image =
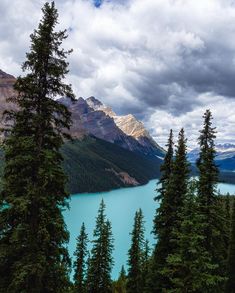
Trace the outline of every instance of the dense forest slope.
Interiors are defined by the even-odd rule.
[[[112,143],[93,137],[88,136],[80,140],[75,140],[72,142],[68,142],[63,146],[62,151],[64,158],[64,168],[69,177],[68,188],[71,193],[105,191],[121,187],[134,186],[147,183],[151,179],[159,177],[160,171],[160,167],[162,160],[157,157],[151,157],[138,154],[131,152]]]

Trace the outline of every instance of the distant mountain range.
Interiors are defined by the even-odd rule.
[[[235,172],[235,146],[234,144],[226,143],[224,144],[218,144],[215,146],[216,150],[216,158],[215,160],[217,165],[220,169],[222,171],[230,171]],[[189,152],[188,157],[190,162],[195,163],[198,157],[199,150],[200,149],[196,148]]]

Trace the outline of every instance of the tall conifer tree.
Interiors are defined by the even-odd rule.
[[[170,249],[169,250],[170,243],[169,239],[169,235],[171,227],[169,222],[172,209],[171,207],[172,201],[170,195],[167,191],[169,187],[169,184],[172,173],[173,167],[173,158],[174,154],[173,145],[173,132],[174,131],[170,130],[169,138],[167,145],[166,143],[167,151],[163,163],[161,166],[161,177],[159,182],[159,186],[161,186],[157,189],[158,195],[154,198],[159,201],[160,205],[156,212],[154,219],[153,231],[157,244],[154,250],[151,268],[149,272],[148,279],[148,292],[157,292],[159,289],[159,283],[163,283],[163,276],[159,272],[159,271],[165,262]]]
[[[113,289],[112,293],[126,293],[126,283],[127,281],[126,272],[124,268],[124,266],[122,266],[121,271],[120,271],[118,280],[113,282]]]
[[[70,86],[62,82],[68,70],[68,64],[65,57],[70,53],[59,47],[67,36],[65,31],[55,31],[55,27],[58,21],[58,14],[53,1],[51,4],[46,3],[42,9],[43,17],[38,27],[31,36],[31,47],[22,68],[26,75],[17,79],[14,87],[17,94],[9,100],[16,104],[17,111],[5,112],[6,117],[13,122],[13,127],[9,129],[8,136],[4,142],[5,160],[5,166],[3,182],[3,190],[0,196],[0,200],[4,207],[0,212],[0,292],[66,292],[68,285],[68,273],[69,259],[65,246],[69,238],[60,209],[65,207],[68,196],[65,190],[66,179],[61,166],[62,159],[59,150],[63,142],[64,129],[69,128],[71,123],[70,114],[66,107],[58,103],[54,98],[60,96],[74,97]]]
[[[165,186],[163,197],[154,222],[154,231],[158,241],[154,252],[153,265],[152,271],[148,283],[148,288],[149,292],[161,292],[165,290],[169,290],[172,286],[172,283],[170,279],[169,268],[167,260],[168,256],[173,254],[176,252],[178,243],[177,238],[178,232],[180,228],[182,219],[182,212],[187,191],[189,172],[189,165],[187,161],[186,142],[184,132],[184,128],[180,130],[178,138],[178,143],[176,149],[175,157],[174,161],[172,151],[172,162],[168,180]],[[168,140],[172,142],[172,139]]]
[[[142,293],[143,291],[143,279],[144,257],[144,246],[145,242],[144,235],[144,221],[143,214],[141,209],[139,209],[135,214],[133,230],[131,233],[132,238],[131,241],[131,246],[128,253],[129,257],[128,259],[128,263],[129,269],[128,267],[127,286],[127,292],[130,293]]]
[[[217,191],[218,169],[215,163],[215,158],[216,154],[215,145],[216,132],[215,127],[212,127],[212,114],[210,110],[206,110],[203,116],[204,121],[202,130],[200,131],[199,142],[200,151],[199,154],[199,158],[197,162],[197,166],[199,170],[198,193],[198,198],[199,208],[201,215],[201,219],[204,224],[201,232],[204,237],[204,241],[202,244],[210,256],[212,265],[217,266],[217,270],[214,270],[214,292],[221,290],[223,288],[224,284],[226,268],[227,248],[227,239],[228,235],[222,230],[225,226],[226,218],[220,198]]]
[[[89,261],[86,289],[88,293],[108,293],[112,291],[111,268],[112,270],[113,262],[112,254],[113,248],[113,240],[111,228],[111,223],[106,219],[105,210],[105,205],[103,199],[101,202],[96,221],[96,225],[94,233],[93,247],[91,251],[91,255]]]
[[[76,250],[74,254],[76,258],[75,262],[74,263],[74,269],[75,271],[74,276],[74,280],[75,288],[76,292],[82,293],[86,292],[85,288],[86,274],[86,269],[88,252],[87,248],[88,242],[88,236],[86,232],[84,223],[83,222],[80,233],[77,239],[77,245]]]
[[[231,233],[229,249],[228,262],[228,278],[226,290],[227,293],[235,293],[235,200],[233,200],[232,219],[231,226]]]
[[[212,114],[210,110],[206,110],[203,117],[204,121],[203,128],[200,132],[199,141],[200,152],[199,153],[199,158],[197,162],[197,166],[199,170],[199,174],[198,193],[200,205],[202,210],[202,214],[204,214],[207,226],[204,232],[206,236],[205,241],[205,246],[208,251],[212,251],[213,247],[213,243],[212,238],[213,233],[212,228],[214,224],[213,222],[214,220],[211,214],[216,201],[216,186],[218,179],[218,169],[214,161],[216,153],[215,148],[215,142],[216,134],[215,127],[212,127]]]
[[[170,201],[170,205],[171,209],[168,218],[169,222],[167,223],[168,235],[168,243],[167,257],[164,264],[159,273],[162,274],[166,282],[160,285],[161,290],[167,290],[171,289],[173,285],[171,281],[172,275],[174,275],[174,271],[168,261],[168,257],[175,254],[179,247],[178,239],[183,219],[183,210],[188,190],[189,168],[189,164],[187,160],[187,151],[186,140],[183,127],[179,133],[178,138],[172,172],[166,193],[169,194]]]
[[[185,198],[182,210],[182,218],[180,226],[177,230],[177,246],[173,254],[168,255],[166,271],[171,281],[171,286],[168,290],[168,292],[215,292],[215,285],[218,281],[222,281],[222,279],[214,278],[214,273],[218,266],[212,264],[210,253],[207,252],[202,244],[205,238],[205,237],[202,233],[205,224],[202,220],[202,216],[198,207],[197,194],[197,180],[193,180],[189,183],[188,192]]]

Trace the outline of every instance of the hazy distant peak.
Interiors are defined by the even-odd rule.
[[[232,151],[235,152],[235,144],[227,143],[223,143],[225,144],[217,144],[216,147],[217,152],[228,152]]]

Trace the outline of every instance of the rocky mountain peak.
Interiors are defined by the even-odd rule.
[[[15,80],[14,76],[11,75],[6,73],[0,69],[0,79],[14,79]]]
[[[135,137],[137,139],[142,136],[149,137],[150,137],[149,133],[148,132],[145,128],[142,122],[138,121],[132,114],[127,114],[129,115],[121,116],[116,116],[115,115],[114,120],[116,124],[122,131],[128,135]]]
[[[73,137],[81,137],[85,135],[91,135],[118,145],[131,151],[138,152],[150,155],[164,155],[164,151],[158,146],[148,133],[143,124],[132,115],[119,116],[109,107],[105,105],[96,98],[92,96],[87,99],[81,97],[74,101],[72,101],[68,98],[65,97],[60,99],[59,101],[68,107],[72,114],[73,123],[70,132]],[[15,78],[1,70],[0,71],[0,112],[2,113],[5,109],[9,109],[11,106],[6,101],[7,98],[15,94],[13,88]]]
[[[87,97],[86,101],[90,107],[94,109],[97,108],[104,106],[100,101],[93,96],[92,96],[88,98]]]
[[[93,110],[98,111],[102,111],[107,115],[109,115],[107,116],[114,118],[112,117],[116,116],[116,114],[112,109],[111,107],[105,105],[97,99],[95,97],[91,97],[87,99],[86,100],[87,103]]]

